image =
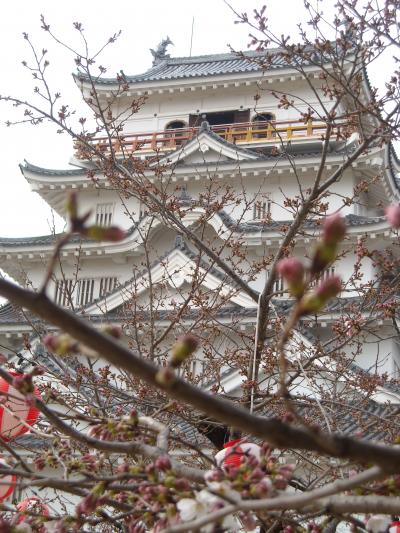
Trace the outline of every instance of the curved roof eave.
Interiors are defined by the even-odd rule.
[[[237,223],[225,211],[219,211],[208,218],[207,222],[222,240],[231,239],[241,239],[249,246],[259,245],[266,240],[279,241],[292,220],[265,222],[245,222]],[[69,243],[65,245],[64,250],[73,253],[77,246],[82,247],[83,253],[94,251],[101,251],[102,256],[130,253],[134,255],[140,254],[143,242],[141,236],[150,228],[153,233],[163,227],[163,222],[150,215],[146,215],[128,230],[126,238],[119,242],[98,242],[83,238],[78,235],[74,235]],[[63,234],[50,235],[36,237],[0,238],[0,256],[11,255],[40,251],[44,256],[51,253],[56,242]],[[391,228],[384,217],[368,217],[350,214],[345,217],[349,229],[347,234],[352,235],[364,234],[367,230],[370,235],[376,233],[385,234],[390,232]],[[188,226],[194,225],[206,213],[202,207],[193,207],[192,211],[189,206],[188,216],[184,219]],[[308,232],[312,231],[319,232],[319,226],[313,220],[306,222],[304,227]],[[312,237],[308,235],[303,238],[305,243]],[[7,271],[6,265],[0,259],[1,266]]]

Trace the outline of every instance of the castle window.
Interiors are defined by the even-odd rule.
[[[274,297],[278,297],[280,298],[284,296],[284,285],[283,278],[279,276],[280,277],[276,277],[273,286]],[[270,275],[270,271],[267,271],[267,279],[268,279]]]
[[[114,207],[113,203],[103,203],[101,204],[97,204],[96,209],[96,224],[103,226],[110,226],[112,221]]]
[[[111,292],[116,288],[117,284],[117,277],[106,277],[100,279],[100,282],[99,297],[102,297]]]
[[[175,120],[175,121],[170,122],[166,125],[165,129],[168,130],[173,129],[173,130],[177,129],[186,128],[186,123],[183,121],[179,120]]]
[[[72,303],[72,297],[74,289],[74,279],[62,279],[56,281],[55,294],[55,302],[59,305],[66,307],[70,307]]]
[[[267,112],[265,113],[256,114],[253,118],[252,121],[255,122],[268,122],[276,120],[274,114]]]
[[[259,220],[263,220],[270,216],[271,212],[271,200],[269,199],[264,199],[262,200],[254,200],[253,205],[253,220],[257,221]]]
[[[83,279],[78,281],[77,306],[84,306],[93,301],[95,279]]]
[[[253,125],[252,129],[253,133],[253,138],[257,139],[264,138],[269,139],[276,136],[276,132],[271,124],[271,122],[275,121],[275,116],[271,113],[263,113],[257,114],[252,118]]]
[[[335,267],[333,266],[330,267],[324,270],[319,274],[318,278],[310,283],[310,287],[312,287],[316,285],[327,278],[335,274]]]

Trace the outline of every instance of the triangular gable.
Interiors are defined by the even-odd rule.
[[[150,287],[150,278],[152,284],[164,282],[168,283],[171,287],[178,288],[185,282],[192,283],[193,274],[197,268],[196,259],[190,256],[185,246],[175,248],[166,256],[152,266],[150,273],[145,272],[138,278],[127,281],[124,286],[87,306],[84,311],[88,314],[100,314],[109,312],[121,305],[129,299],[133,289],[136,294],[141,294]],[[240,291],[224,279],[223,284],[221,278],[224,275],[214,268],[208,268],[204,262],[198,269],[199,274],[203,280],[202,283],[208,290],[217,290],[222,297],[227,297],[232,302],[244,308],[254,308],[256,303],[246,294],[242,291]]]
[[[242,148],[225,140],[211,130],[207,122],[203,122],[198,133],[194,138],[172,153],[151,165],[154,166],[169,164],[177,164],[181,162],[190,163],[195,163],[220,162],[226,160],[240,161],[245,160],[256,160],[260,157],[256,152]]]

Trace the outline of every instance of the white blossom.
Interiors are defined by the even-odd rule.
[[[195,498],[183,498],[176,504],[179,511],[181,520],[184,522],[188,522],[209,514],[216,510],[221,504],[226,505],[226,502],[214,494],[204,489],[195,494]],[[239,531],[240,531],[240,523],[231,515],[227,515],[222,521],[222,526],[225,530],[233,533]],[[211,533],[214,528],[214,524],[211,523],[204,526],[200,529],[201,533]]]
[[[368,532],[373,533],[385,533],[390,525],[391,521],[390,517],[383,515],[372,515],[368,520],[366,524],[366,528]]]

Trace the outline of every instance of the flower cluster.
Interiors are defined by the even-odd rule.
[[[325,218],[322,228],[322,235],[320,240],[317,244],[314,251],[309,268],[306,268],[299,259],[292,257],[286,258],[280,261],[277,266],[277,271],[287,283],[289,291],[298,301],[297,312],[298,316],[321,311],[328,301],[339,293],[341,289],[341,280],[339,276],[335,275],[331,275],[326,277],[316,286],[314,290],[307,292],[307,288],[313,280],[317,279],[324,269],[327,267],[336,259],[338,251],[338,246],[345,236],[346,228],[343,217],[338,213]]]
[[[293,475],[294,465],[290,464],[281,465],[272,454],[272,449],[265,443],[259,450],[255,450],[256,445],[249,445],[248,452],[245,451],[247,443],[238,442],[229,448],[229,452],[225,455],[228,459],[222,462],[218,460],[220,452],[216,457],[222,468],[215,468],[204,474],[207,488],[197,492],[190,498],[183,498],[178,502],[177,507],[182,521],[186,522],[207,514],[225,506],[227,502],[232,501],[267,498],[277,496],[279,492],[285,490]],[[250,513],[245,513],[239,516],[239,520],[232,516],[226,516],[220,526],[226,531],[239,531],[244,529],[254,529],[255,520]],[[230,452],[233,457],[235,453],[238,460],[228,461]],[[213,530],[214,524],[201,530],[205,532]],[[244,452],[236,452],[240,446]]]
[[[197,337],[191,334],[186,334],[178,338],[172,349],[170,356],[167,362],[167,366],[160,369],[157,374],[156,377],[157,382],[161,385],[167,387],[172,385],[175,379],[174,369],[177,368],[193,354],[197,349],[199,345],[199,341]]]

